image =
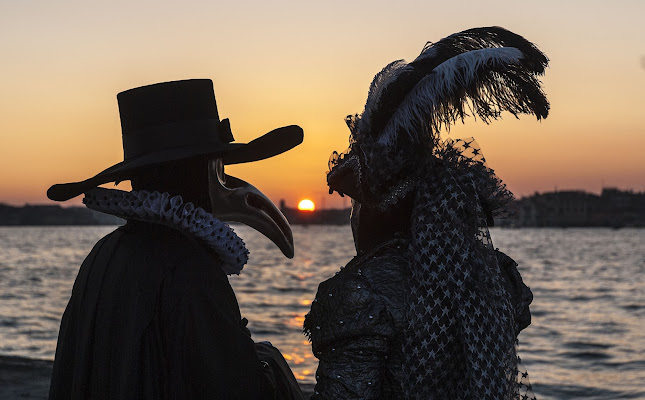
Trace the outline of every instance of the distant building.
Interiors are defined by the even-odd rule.
[[[623,191],[613,188],[604,188],[600,196],[582,191],[560,191],[535,194],[516,201],[518,220],[500,221],[502,225],[511,225],[527,227],[576,227],[595,226],[618,227],[645,227],[645,193],[636,193],[632,191]]]

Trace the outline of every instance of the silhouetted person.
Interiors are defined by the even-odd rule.
[[[288,258],[293,256],[293,243],[289,225],[271,201],[247,183],[224,173],[224,165],[254,161],[277,155],[301,143],[302,131],[297,125],[279,128],[247,144],[235,143],[227,119],[220,121],[211,80],[188,80],[163,83],[128,90],[118,95],[124,151],[123,161],[84,181],[51,186],[47,194],[52,200],[64,201],[85,192],[86,207],[127,219],[127,223],[99,241],[82,264],[61,323],[50,391],[50,399],[152,399],[167,398],[252,399],[275,398],[282,382],[270,363],[260,361],[260,355],[278,351],[271,347],[254,344],[226,275],[239,274],[249,256],[244,243],[223,220],[245,222],[273,240]],[[101,183],[130,180],[133,192],[98,188]]]
[[[352,197],[351,223],[357,254],[337,275],[322,283],[303,326],[318,360],[314,399],[528,399],[532,395],[527,377],[521,374],[515,348],[517,334],[531,322],[528,307],[533,295],[522,281],[513,260],[493,248],[488,229],[494,217],[500,216],[513,197],[485,162],[473,140],[440,141],[440,130],[465,116],[465,104],[484,121],[498,118],[501,111],[535,114],[538,119],[547,117],[549,105],[536,77],[544,72],[548,60],[533,44],[505,29],[496,27],[472,29],[449,36],[436,43],[429,43],[413,62],[395,61],[384,68],[373,80],[363,114],[346,118],[351,132],[349,152],[339,155],[334,152],[327,177],[329,189]]]

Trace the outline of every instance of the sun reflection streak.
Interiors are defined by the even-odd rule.
[[[291,352],[284,352],[283,355],[292,367],[292,371],[297,380],[303,381],[307,381],[311,380],[311,375],[313,375],[311,359],[313,359],[313,355],[309,352],[305,351],[303,353],[303,348],[293,347]],[[300,365],[302,369],[298,368]]]
[[[299,328],[301,329],[303,325],[305,319],[304,315],[297,315],[287,321],[286,325],[292,327]]]

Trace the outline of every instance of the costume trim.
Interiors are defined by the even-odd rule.
[[[214,217],[203,209],[190,202],[185,203],[180,195],[171,197],[168,193],[151,192],[142,190],[128,192],[112,189],[107,189],[98,187],[86,192],[83,202],[88,208],[104,213],[124,218],[160,224],[173,228],[190,237],[194,237],[205,244],[218,255],[222,262],[221,268],[228,275],[239,274],[248,260],[248,251],[243,241],[228,224]]]

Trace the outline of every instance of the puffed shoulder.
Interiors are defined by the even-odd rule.
[[[304,332],[312,341],[314,354],[321,352],[327,344],[344,337],[351,337],[377,335],[386,337],[392,335],[403,320],[403,314],[405,275],[407,271],[407,243],[402,240],[395,240],[384,244],[367,254],[356,257],[333,277],[320,284],[309,314],[305,317]]]

